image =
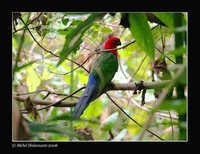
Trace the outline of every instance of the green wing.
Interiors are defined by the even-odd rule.
[[[91,71],[91,74],[97,79],[98,83],[98,93],[97,95],[102,93],[103,89],[110,83],[118,69],[118,61],[116,56],[109,52],[104,52],[97,60],[97,61],[94,65]]]

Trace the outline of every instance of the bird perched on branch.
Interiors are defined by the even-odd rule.
[[[103,52],[99,58],[98,58],[91,71],[88,82],[86,88],[76,105],[72,113],[72,116],[76,117],[80,117],[85,109],[87,108],[89,104],[100,96],[104,90],[109,84],[113,78],[118,69],[118,53],[116,49],[115,48],[120,45],[121,45],[121,42],[119,38],[115,36],[110,36],[112,37],[108,37],[104,44],[104,50],[109,50],[104,52]]]

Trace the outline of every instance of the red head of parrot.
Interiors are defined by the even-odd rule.
[[[107,51],[112,53],[117,57],[118,54],[117,51],[115,48],[120,45],[121,45],[121,42],[119,38],[115,36],[112,37],[108,38],[110,39],[107,39],[104,45],[104,48],[107,49],[115,49],[115,50],[109,50]]]

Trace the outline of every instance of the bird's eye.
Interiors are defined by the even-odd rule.
[[[116,44],[116,40],[112,40],[112,44]]]

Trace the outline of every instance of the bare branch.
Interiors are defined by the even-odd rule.
[[[109,86],[105,89],[105,93],[106,91],[121,90],[134,90],[136,87],[137,86],[133,83],[117,83],[115,84],[111,83],[110,86]],[[147,90],[148,89],[158,89],[163,88],[171,82],[171,80],[165,80],[165,81],[149,82],[145,82],[143,83]]]
[[[51,105],[54,104],[52,102],[52,101],[43,100],[39,99],[33,99],[31,97],[29,101],[35,104],[36,105],[43,105],[47,106],[50,105],[57,107],[70,107],[74,106],[77,102],[77,100],[71,101],[73,100],[67,101],[62,101],[58,104]],[[21,102],[25,102],[26,101],[28,97],[26,96],[27,97],[21,96],[13,96],[13,98],[17,101]]]
[[[54,103],[52,103],[42,108],[36,110],[38,111],[48,108],[52,106],[56,106],[55,105],[60,103],[70,97],[71,97],[78,92],[85,88],[86,87],[83,87],[70,94],[66,97]]]
[[[46,92],[50,95],[54,95],[63,96],[68,96],[68,94],[66,94],[54,92],[47,90],[43,89],[45,90],[37,90],[32,92],[24,93],[19,93],[15,94],[16,96],[27,95],[33,94],[37,93]],[[72,96],[70,97],[79,98],[78,96],[77,96]]]
[[[49,91],[47,90],[36,90],[36,91],[24,93],[19,93],[15,94],[16,96],[27,95],[31,94],[38,93],[45,91]]]
[[[70,97],[77,97],[73,95],[75,94],[85,88],[86,87],[83,87],[79,89],[72,93],[67,95],[68,94],[61,94],[49,91],[51,94],[62,95],[66,95],[68,96],[64,98],[57,102],[51,103],[53,102],[43,100],[33,99],[30,98],[30,101],[37,105],[48,105],[44,108],[38,109],[41,110],[47,108],[51,106],[63,107],[76,106],[74,105],[78,102],[76,101],[78,100],[70,102],[72,101],[62,102],[66,99]],[[134,83],[119,83],[113,84],[113,83],[109,85],[108,88],[106,88],[104,92],[116,90],[134,90],[136,86]],[[166,81],[150,82],[145,82],[143,83],[147,90],[148,89],[152,89],[163,88],[171,82],[170,80],[164,80]],[[37,91],[29,93],[17,94],[13,96],[17,101],[25,102],[25,101],[27,97],[21,96],[22,95],[26,95],[38,92],[46,91],[48,92],[48,90],[39,90],[41,91]]]

